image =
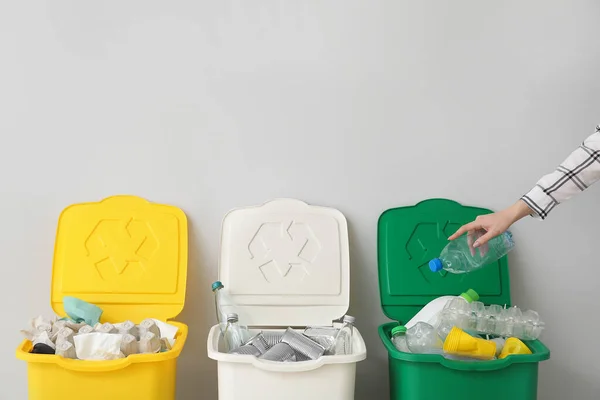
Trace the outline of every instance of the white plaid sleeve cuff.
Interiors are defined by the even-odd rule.
[[[525,195],[521,198],[528,206],[532,211],[531,216],[541,219],[545,219],[548,214],[558,203],[550,196],[545,193],[543,188],[536,186]]]

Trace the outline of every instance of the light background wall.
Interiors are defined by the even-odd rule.
[[[216,399],[216,363],[206,358],[206,335],[213,321],[209,285],[216,277],[221,217],[231,208],[258,204],[275,197],[292,197],[342,210],[351,229],[352,295],[350,311],[368,345],[368,360],[358,366],[356,399],[387,398],[387,357],[375,330],[385,320],[379,305],[376,254],[376,222],[383,210],[433,197],[453,198],[463,203],[497,209],[509,205],[577,146],[600,121],[600,1],[365,0],[361,1],[65,1],[0,1],[0,251],[4,281],[1,293],[5,323],[0,333],[0,399],[26,399],[26,365],[14,359],[20,328],[37,313],[51,314],[48,297],[56,219],[65,206],[125,192],[183,208],[190,219],[190,256],[186,307],[179,319],[189,324],[191,334],[179,364],[178,399]],[[598,262],[600,186],[556,210],[547,222],[524,221],[513,229],[519,248],[510,256],[514,303],[538,310],[548,323],[544,341],[552,349],[552,360],[541,365],[540,399],[597,399],[600,391],[599,351],[594,336],[600,331]]]

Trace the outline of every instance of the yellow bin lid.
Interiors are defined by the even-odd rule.
[[[188,243],[187,219],[183,211],[173,206],[154,204],[136,196],[114,196],[99,202],[72,205],[64,210],[59,218],[54,255],[51,296],[52,308],[59,316],[65,316],[63,305],[63,296],[73,296],[97,305],[103,309],[102,321],[117,322],[128,320],[139,322],[145,318],[169,319],[178,315],[184,307],[187,275]]]

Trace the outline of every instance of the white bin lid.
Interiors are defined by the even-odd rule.
[[[326,325],[345,314],[349,305],[349,251],[347,222],[342,213],[335,209],[308,205],[301,201],[289,199],[278,199],[260,206],[237,209],[227,214],[223,220],[219,276],[229,303],[224,305],[227,312],[238,312],[241,323],[248,326],[271,327]]]

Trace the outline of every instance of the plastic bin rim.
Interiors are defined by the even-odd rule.
[[[184,346],[188,333],[188,328],[185,324],[173,321],[167,321],[171,324],[179,328],[173,348],[166,352],[154,354],[134,354],[121,359],[104,361],[89,360],[67,359],[60,356],[52,355],[33,354],[29,352],[32,347],[32,342],[28,340],[22,341],[16,351],[16,357],[29,363],[37,363],[56,364],[67,370],[86,372],[105,372],[123,369],[133,364],[142,363],[152,363],[177,358],[180,354]]]
[[[470,362],[451,360],[447,359],[440,355],[431,355],[404,353],[397,350],[389,338],[389,331],[398,324],[394,322],[390,322],[379,326],[378,330],[380,338],[388,352],[389,357],[399,360],[409,362],[437,363],[454,370],[475,371],[492,371],[506,368],[514,364],[525,363],[534,363],[544,361],[550,359],[550,351],[540,340],[526,341],[527,346],[532,350],[533,354],[529,355],[517,355],[495,360]]]

